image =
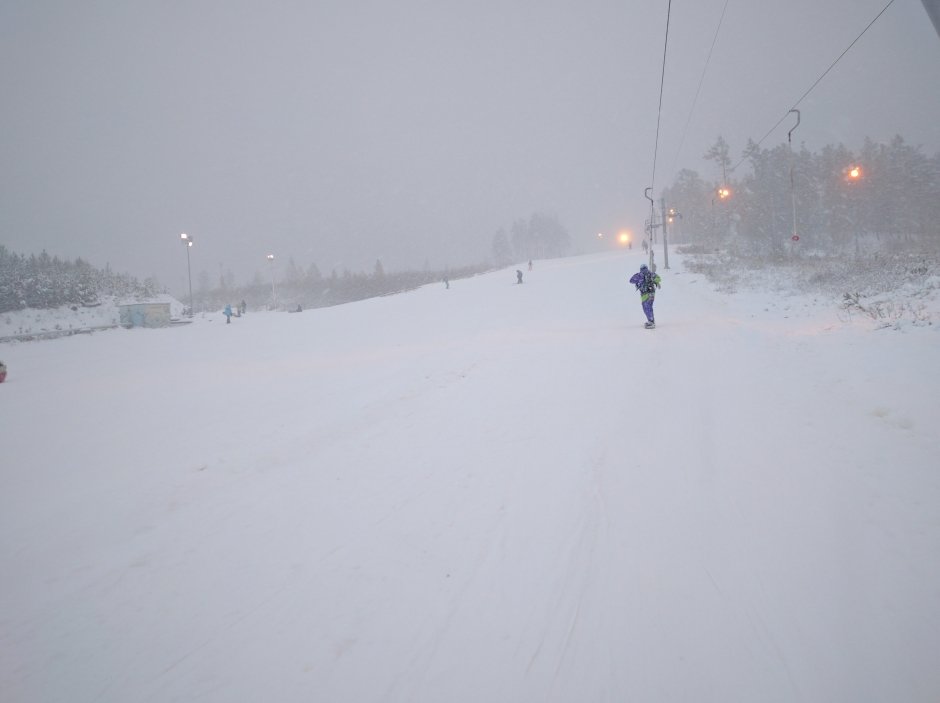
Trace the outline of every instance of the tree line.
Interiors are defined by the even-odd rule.
[[[208,272],[198,274],[194,305],[197,311],[219,309],[227,303],[237,303],[244,299],[249,307],[272,307],[275,303],[282,309],[323,307],[410,290],[429,283],[455,280],[468,277],[516,262],[564,256],[570,248],[570,235],[555,215],[534,212],[529,218],[516,220],[507,232],[504,227],[498,230],[492,241],[491,262],[433,271],[427,265],[419,271],[386,272],[378,259],[371,273],[332,270],[329,276],[324,276],[314,262],[305,267],[296,264],[293,258],[289,259],[282,277],[273,281],[256,272],[251,282],[246,285],[237,285],[231,273],[220,274],[218,285],[212,288]]]
[[[132,276],[116,273],[107,267],[103,270],[94,267],[79,257],[73,261],[51,256],[44,250],[38,255],[18,255],[0,244],[0,313],[27,308],[46,309],[69,305],[97,305],[104,296],[145,298],[156,294],[156,282],[149,278],[142,283]]]
[[[527,219],[519,219],[513,222],[508,233],[505,228],[500,228],[494,236],[492,243],[492,256],[497,265],[501,266],[514,262],[560,257],[568,253],[570,246],[570,236],[567,230],[554,215],[536,212]]]
[[[371,273],[334,272],[324,277],[314,263],[304,270],[291,259],[282,280],[264,281],[258,273],[249,284],[236,285],[231,274],[221,275],[213,288],[206,272],[199,274],[193,302],[196,312],[221,310],[226,304],[235,305],[244,299],[253,309],[276,307],[284,309],[324,307],[413,289],[428,283],[464,278],[489,270],[489,265],[466,266],[435,271],[426,266],[424,270],[387,273],[379,260]],[[150,277],[141,282],[133,276],[113,272],[108,265],[103,271],[80,258],[73,261],[49,255],[44,249],[39,255],[19,255],[0,244],[0,313],[29,308],[48,309],[63,306],[97,306],[105,297],[144,300],[166,290]],[[189,304],[188,296],[180,296],[185,304]]]
[[[250,309],[274,308],[287,309],[324,307],[413,289],[429,283],[456,280],[485,272],[494,268],[489,262],[434,271],[427,265],[420,271],[386,272],[381,262],[377,260],[371,273],[333,270],[328,276],[323,275],[315,263],[303,268],[290,258],[279,280],[265,279],[258,271],[248,284],[239,285],[231,272],[221,273],[214,284],[206,270],[197,274],[192,302],[195,312],[220,310],[227,304],[237,305],[244,300]],[[38,255],[19,255],[0,245],[0,313],[27,308],[53,308],[65,305],[96,305],[106,296],[131,299],[145,299],[165,290],[152,277],[141,282],[131,276],[114,272],[109,268],[97,269],[81,258],[71,261],[50,255],[45,251]],[[554,215],[535,213],[528,218],[515,221],[508,232],[501,228],[493,238],[492,257],[497,267],[516,261],[550,258],[564,255],[570,247],[570,235]],[[188,291],[180,297],[186,306],[190,304]]]
[[[940,153],[930,157],[898,136],[885,144],[866,139],[861,149],[856,152],[839,143],[814,152],[803,146],[796,151],[785,144],[763,149],[751,140],[744,148],[741,161],[751,166],[748,172],[740,174],[732,166],[729,146],[721,136],[703,157],[716,163],[717,180],[706,181],[695,170],[682,170],[663,194],[668,206],[676,209],[683,240],[710,249],[721,248],[747,255],[782,256],[800,252],[823,255],[858,254],[888,246],[940,250]]]
[[[266,281],[257,272],[251,282],[244,285],[236,285],[231,274],[221,275],[217,286],[210,287],[208,274],[201,273],[194,294],[194,305],[196,312],[218,310],[229,304],[235,305],[243,300],[250,309],[278,308],[292,310],[298,307],[304,309],[331,306],[411,290],[430,283],[449,281],[472,276],[490,270],[489,264],[482,264],[436,270],[426,267],[420,271],[386,272],[378,259],[371,273],[350,271],[345,268],[341,274],[334,269],[329,276],[323,276],[314,262],[306,268],[299,266],[290,258],[283,276],[279,279]]]

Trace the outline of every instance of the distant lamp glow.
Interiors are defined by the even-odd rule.
[[[624,245],[628,244],[630,240],[630,236],[628,232],[624,231],[619,234],[619,242]]]
[[[730,197],[731,193],[730,189],[724,186],[718,188],[717,193],[720,199],[724,200]]]
[[[603,238],[603,234],[602,232],[598,232],[597,235],[598,238]]]
[[[851,166],[847,171],[847,176],[850,181],[854,181],[859,180],[862,176],[862,169],[858,166]]]

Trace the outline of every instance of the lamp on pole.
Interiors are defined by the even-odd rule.
[[[653,248],[655,229],[658,225],[654,223],[655,217],[655,203],[651,195],[652,187],[647,187],[644,191],[644,196],[650,203],[650,217],[647,226],[647,231],[649,235],[649,269],[655,272],[654,252]]]
[[[712,237],[714,241],[713,244],[717,245],[718,238],[717,227],[717,222],[715,208],[715,197],[712,197],[711,201],[712,219]],[[719,202],[727,201],[732,195],[730,188],[724,185],[721,185],[716,189],[715,194],[718,198]],[[730,230],[730,224],[726,229],[726,230]]]
[[[675,207],[666,208],[664,197],[661,201],[661,205],[663,213],[663,235],[664,257],[664,267],[669,270],[668,259],[668,251],[667,226],[673,225],[678,217],[681,220],[682,216]]]
[[[860,255],[859,233],[860,223],[860,219],[858,216],[858,200],[857,193],[853,193],[849,196],[854,207],[853,210],[854,220],[852,224],[854,232],[855,254],[855,258],[858,259]],[[853,184],[858,183],[863,179],[864,175],[862,168],[858,164],[847,167],[845,170],[845,179],[851,189]]]
[[[189,284],[189,296],[190,300],[189,313],[189,317],[192,317],[194,308],[193,301],[193,297],[191,277],[191,267],[189,250],[193,245],[193,236],[181,232],[180,239],[186,247],[187,257],[188,280]]]
[[[273,301],[273,306],[275,310],[277,305],[273,263],[275,258],[273,254],[268,254],[266,258],[270,262],[271,266],[272,297]]]

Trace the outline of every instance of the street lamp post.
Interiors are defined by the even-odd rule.
[[[674,224],[677,218],[683,217],[674,207],[666,208],[664,197],[661,202],[663,217],[663,235],[664,257],[664,265],[665,269],[669,270],[668,259],[668,238],[667,231],[668,227]]]
[[[273,254],[268,254],[266,258],[267,258],[271,265],[271,272],[272,292],[273,306],[276,311],[277,304],[276,294],[273,263],[275,258]]]
[[[853,207],[854,222],[852,224],[854,232],[855,254],[856,261],[859,257],[860,253],[859,233],[860,223],[858,213],[858,198],[856,193],[851,193],[849,197]],[[863,172],[860,166],[854,165],[845,169],[845,178],[851,189],[853,184],[858,183],[863,177]]]
[[[712,216],[712,236],[714,241],[713,245],[717,247],[718,241],[717,218],[715,208],[715,199],[713,196],[711,200]],[[731,189],[724,185],[721,185],[716,189],[715,193],[718,197],[719,203],[727,201],[731,196]],[[729,218],[726,228],[726,235],[730,230],[730,220]]]
[[[665,203],[665,198],[661,198],[660,202],[661,210],[664,259],[664,267],[667,271],[669,269],[668,258],[668,224],[671,224],[673,220],[672,216],[667,216],[667,211]]]
[[[187,257],[188,280],[189,284],[189,296],[190,300],[189,313],[189,317],[192,317],[194,309],[191,276],[191,267],[189,250],[193,245],[193,240],[192,236],[185,233],[181,233],[180,238],[186,247]]]

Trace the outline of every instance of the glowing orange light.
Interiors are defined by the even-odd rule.
[[[629,243],[630,240],[630,236],[628,232],[624,231],[625,232],[621,232],[619,236],[619,240],[621,244],[625,244]]]
[[[726,199],[730,197],[731,193],[730,189],[724,186],[718,188],[717,193],[720,199]]]
[[[849,168],[848,172],[848,176],[850,180],[859,180],[862,176],[862,169],[858,166],[854,166]]]

